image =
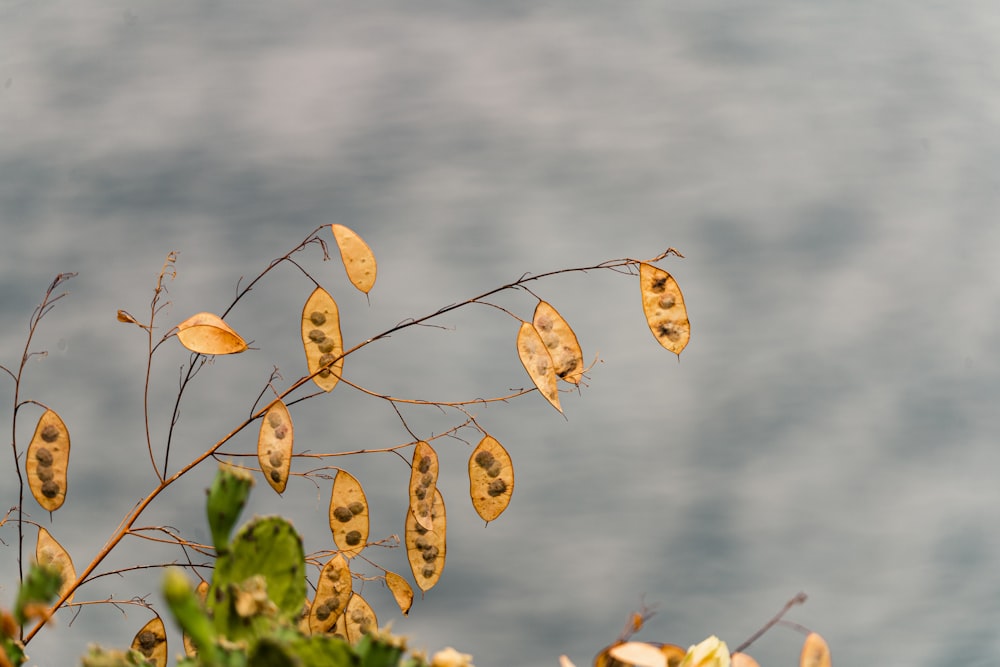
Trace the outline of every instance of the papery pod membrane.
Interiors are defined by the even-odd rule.
[[[349,643],[354,644],[360,640],[364,635],[374,633],[378,630],[377,617],[370,605],[359,594],[354,593],[349,600],[343,616],[346,624],[346,638]]]
[[[738,652],[731,655],[731,667],[760,667],[759,663],[753,658],[747,654]]]
[[[432,508],[439,471],[439,464],[437,454],[428,443],[421,441],[416,444],[411,464],[411,475],[409,485],[409,507],[418,523],[427,530],[433,530]]]
[[[310,296],[304,306],[302,316],[302,338],[309,372],[314,382],[322,389],[329,393],[339,381],[343,366],[343,341],[340,329],[338,307],[332,296],[321,288],[317,287]]]
[[[139,652],[157,667],[167,667],[167,641],[163,621],[158,617],[150,620],[135,636],[131,644],[131,648]]]
[[[403,615],[407,616],[414,599],[414,593],[409,583],[401,576],[391,571],[387,571],[385,577],[386,584],[393,596]]]
[[[613,651],[626,644],[642,644],[656,648],[665,660],[666,667],[678,667],[683,660],[687,652],[683,647],[671,644],[656,644],[637,642],[620,642],[604,648],[595,658],[593,667],[641,667],[643,663],[627,662],[617,659],[613,655]],[[661,659],[648,652],[644,651],[641,655],[647,655],[650,659],[657,661]],[[630,657],[639,657],[637,654]],[[628,652],[624,656],[629,657]],[[657,662],[656,664],[665,664]]]
[[[294,427],[287,408],[281,400],[275,400],[263,416],[258,441],[257,454],[260,467],[267,481],[276,492],[280,494],[285,490],[290,470],[294,433]]]
[[[800,658],[800,667],[831,667],[831,656],[828,645],[825,641],[818,633],[812,632],[806,638],[802,650]]]
[[[338,618],[342,618],[343,613],[352,594],[351,572],[345,558],[338,553],[326,563],[321,571],[317,585],[316,593],[309,614],[309,628],[312,634],[343,634],[335,632]]]
[[[565,655],[560,655],[559,659],[559,663],[560,667],[575,667],[575,664]]]
[[[195,589],[195,596],[199,603],[204,606],[209,588],[208,581],[201,581]],[[181,635],[186,657],[193,657],[197,654],[197,650],[186,632]]]
[[[535,309],[532,323],[548,350],[552,359],[556,375],[567,382],[578,385],[583,375],[583,360],[582,349],[573,330],[561,315],[548,302],[540,301]]]
[[[52,536],[45,528],[39,527],[35,551],[35,561],[42,566],[52,566],[58,569],[61,577],[61,582],[58,595],[62,595],[76,582],[76,572],[70,555]],[[66,601],[66,603],[72,602],[73,594]]]
[[[375,283],[377,272],[377,265],[372,251],[360,236],[352,230],[342,225],[332,224],[331,228],[339,249],[348,278],[357,289],[365,293],[369,292]]]
[[[468,469],[470,484],[470,496],[474,507],[481,518],[488,522],[497,518],[507,507],[510,501],[514,487],[514,473],[510,456],[499,442],[487,435],[480,442],[471,454],[468,464]]]
[[[46,510],[54,511],[63,505],[66,496],[68,463],[70,452],[70,440],[68,430],[59,415],[48,408],[40,417],[26,453],[26,471],[29,487],[37,502]]]
[[[690,336],[690,326],[682,294],[675,280],[668,272],[646,263],[640,263],[640,283],[643,307],[648,326],[656,339],[664,347],[678,356],[688,343]]]
[[[183,346],[193,352],[206,355],[221,355],[239,353],[247,350],[247,345],[243,338],[238,334],[218,316],[207,312],[203,312],[192,316],[177,326],[177,336]]]
[[[519,359],[535,385],[539,391],[554,408],[561,412],[557,382],[557,378],[551,356],[541,337],[532,324],[527,322],[522,322],[517,337],[517,347]]]
[[[349,559],[355,556],[365,547],[369,534],[369,510],[365,494],[359,482],[346,471],[339,470],[334,480],[329,511],[329,523],[335,543],[345,557]]]
[[[415,581],[420,589],[425,592],[435,585],[440,577],[445,563],[446,549],[446,512],[444,502],[439,490],[435,489],[435,499],[432,509],[434,530],[429,531],[418,524],[411,511],[407,511],[405,526],[405,540],[407,555]]]

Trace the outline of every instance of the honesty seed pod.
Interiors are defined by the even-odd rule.
[[[311,633],[330,633],[336,626],[338,618],[342,615],[352,594],[351,573],[347,562],[342,555],[338,554],[329,560],[323,567],[318,580],[316,592],[309,613],[309,627]]]
[[[46,410],[39,419],[26,455],[26,471],[30,490],[38,503],[48,511],[54,511],[64,504],[66,494],[68,462],[70,451],[70,440],[67,428],[61,418],[53,410]]]
[[[139,652],[157,667],[167,667],[167,642],[164,625],[161,619],[157,617],[150,620],[135,636],[130,647]]]
[[[356,644],[364,635],[376,632],[378,628],[376,615],[371,606],[359,594],[353,593],[344,612],[346,624],[346,638],[349,643]]]
[[[346,558],[352,558],[364,548],[369,534],[369,517],[367,501],[360,483],[346,471],[339,470],[335,478],[331,495],[329,524],[333,535],[334,542]]]
[[[275,491],[280,494],[285,490],[290,470],[293,445],[294,430],[288,409],[282,401],[276,400],[268,409],[263,417],[259,434],[257,452],[259,464],[265,478]]]
[[[674,278],[667,272],[649,264],[640,263],[640,283],[644,313],[649,327],[654,336],[663,347],[678,355],[687,346],[690,336],[690,325],[682,294]]]
[[[203,312],[192,316],[177,326],[177,336],[184,347],[193,352],[208,355],[223,355],[244,352],[248,346],[242,337],[238,334],[218,316],[207,312]]]
[[[553,362],[556,375],[560,378],[575,385],[580,383],[583,372],[583,361],[582,350],[575,334],[572,329],[562,316],[548,303],[540,300],[534,312],[532,323],[549,352]]]
[[[329,392],[335,387],[341,376],[343,365],[343,341],[340,328],[338,307],[332,296],[321,288],[316,287],[303,307],[301,332],[308,368],[314,382],[323,390]]]
[[[363,239],[352,230],[342,225],[332,224],[331,228],[339,249],[344,266],[349,279],[358,290],[367,293],[371,290],[375,282],[377,273],[377,266],[373,253]]]
[[[433,448],[426,442],[420,441],[415,445],[411,466],[411,475],[408,489],[409,495],[410,510],[420,525],[429,530],[433,529],[432,507],[439,470],[438,457]]]
[[[405,525],[405,540],[408,560],[415,580],[419,588],[425,592],[435,585],[440,577],[445,563],[446,547],[446,510],[439,490],[435,489],[432,510],[433,530],[427,530],[418,523],[412,512],[407,511]]]
[[[522,322],[517,337],[517,347],[519,359],[538,390],[554,408],[561,412],[557,383],[557,379],[552,358],[547,347],[533,325],[527,322]]]
[[[63,595],[76,581],[75,569],[70,555],[51,535],[45,528],[39,526],[35,552],[35,559],[38,564],[44,566],[52,566],[58,569],[61,577],[59,596]],[[70,595],[65,602],[70,603],[74,595]]]
[[[386,584],[404,616],[408,615],[414,599],[414,592],[408,582],[401,576],[388,570],[385,575]]]
[[[480,442],[470,456],[468,467],[470,486],[470,496],[477,513],[487,522],[494,520],[504,511],[509,504],[514,486],[514,474],[510,456],[499,442],[487,435]]]

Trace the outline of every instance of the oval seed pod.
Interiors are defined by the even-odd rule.
[[[439,462],[435,451],[428,443],[421,441],[415,445],[411,466],[411,475],[409,485],[409,504],[410,510],[420,525],[429,530],[433,530],[432,508],[439,471]]]
[[[429,531],[420,526],[411,512],[407,510],[405,526],[405,540],[407,555],[415,581],[420,589],[425,592],[435,585],[440,577],[445,563],[446,549],[446,514],[444,502],[439,490],[435,488],[435,498],[432,510],[434,530]]]
[[[76,574],[70,555],[51,535],[45,528],[40,527],[36,543],[35,560],[39,565],[52,566],[58,569],[62,579],[59,591],[61,597],[76,580]],[[72,602],[73,597],[71,594],[66,603]]]
[[[26,455],[26,471],[29,487],[37,502],[48,511],[54,511],[64,504],[66,494],[68,462],[70,451],[70,440],[68,430],[60,417],[53,410],[46,410],[40,417]]]
[[[565,320],[551,305],[544,301],[539,301],[534,312],[532,323],[545,345],[548,349],[552,358],[556,375],[567,382],[574,384],[579,384],[583,371],[583,362],[582,349],[574,332]]]
[[[551,356],[541,337],[532,324],[527,322],[522,322],[517,337],[517,347],[519,359],[538,390],[554,408],[561,412],[557,384],[557,378]]]
[[[831,667],[831,655],[827,643],[818,633],[812,632],[805,639],[800,657],[800,667]]]
[[[321,288],[317,287],[310,296],[304,306],[302,316],[302,338],[309,371],[314,382],[323,390],[329,392],[338,383],[343,367],[343,341],[340,329],[338,307],[332,296]]]
[[[377,265],[372,251],[360,236],[352,230],[342,225],[332,224],[331,228],[339,249],[348,278],[357,289],[367,294],[372,288],[375,282],[377,273]]]
[[[690,326],[683,297],[678,285],[671,275],[665,271],[649,264],[640,263],[640,283],[644,313],[649,327],[654,336],[663,347],[678,355],[688,344],[690,336]]]
[[[487,522],[494,520],[505,510],[510,501],[514,486],[514,474],[510,456],[499,442],[487,434],[480,442],[471,454],[468,464],[470,487],[470,496],[477,513]]]
[[[275,491],[280,494],[285,490],[289,475],[293,446],[294,430],[288,409],[282,401],[275,400],[263,416],[258,441],[257,451],[259,464],[266,479]]]
[[[414,593],[411,586],[402,576],[390,571],[386,571],[385,578],[386,584],[393,596],[403,615],[407,616],[413,602],[414,597]]]
[[[131,648],[139,652],[157,667],[167,667],[167,642],[164,625],[161,618],[157,617],[150,620],[135,636],[131,644]]]
[[[360,484],[354,477],[345,471],[339,470],[334,480],[329,511],[329,523],[335,543],[345,557],[349,559],[355,556],[365,547],[369,534],[369,512],[366,497]]]
[[[351,574],[347,562],[342,555],[337,554],[323,567],[317,585],[316,593],[309,614],[309,628],[312,633],[330,633],[336,627],[338,618],[342,615],[352,594]]]
[[[372,608],[359,594],[355,593],[351,597],[348,603],[343,616],[346,624],[346,640],[353,645],[365,635],[377,632],[378,628],[376,615]]]
[[[177,326],[177,336],[183,346],[193,352],[208,355],[223,355],[243,352],[247,349],[247,345],[243,338],[238,334],[218,316],[207,312],[203,312],[192,316]]]

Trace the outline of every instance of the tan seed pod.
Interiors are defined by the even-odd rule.
[[[349,279],[358,290],[367,293],[371,290],[376,280],[377,266],[374,256],[370,248],[358,234],[343,225],[333,224],[331,228],[336,241]]]
[[[302,338],[310,375],[315,374],[312,379],[324,391],[331,391],[340,379],[343,366],[343,341],[340,329],[338,307],[331,295],[321,288],[315,288],[305,304],[302,315]]]
[[[312,634],[327,634],[334,630],[347,605],[352,593],[351,573],[347,562],[342,555],[338,554],[332,558],[324,566],[320,574],[314,598],[309,613],[309,627]]]
[[[556,375],[567,382],[578,385],[583,375],[583,360],[582,349],[574,332],[565,320],[551,305],[544,301],[540,301],[535,309],[532,323],[547,348],[552,358]]]
[[[411,475],[409,485],[409,507],[418,523],[427,530],[433,530],[432,506],[439,470],[439,464],[437,454],[427,442],[421,441],[415,445],[411,466]]]
[[[26,469],[29,487],[37,502],[46,510],[54,511],[63,505],[66,496],[68,463],[70,452],[70,440],[68,430],[60,417],[53,410],[46,410],[40,417],[27,450]]]
[[[385,577],[386,584],[393,596],[403,615],[407,616],[414,599],[414,592],[408,582],[401,576],[391,571],[387,571]]]
[[[517,347],[519,359],[535,385],[539,391],[554,408],[561,412],[557,382],[557,378],[551,356],[541,337],[532,324],[527,322],[522,322],[517,337]]]
[[[412,512],[407,511],[405,525],[405,540],[407,555],[415,581],[420,589],[425,592],[435,585],[440,577],[445,563],[446,547],[446,514],[444,502],[439,490],[435,489],[432,514],[434,529],[429,531],[418,524]]]
[[[349,643],[354,644],[366,634],[371,634],[377,632],[378,628],[376,615],[372,608],[360,595],[355,593],[351,597],[348,603],[343,616],[346,626],[346,638]]]
[[[679,356],[688,343],[690,336],[690,325],[682,294],[674,278],[667,272],[649,264],[640,263],[640,283],[643,307],[648,326],[656,339],[663,347]]]
[[[135,636],[130,647],[142,654],[147,660],[152,662],[157,667],[167,667],[167,642],[164,625],[161,619],[157,617],[149,621]]]
[[[280,494],[285,490],[290,470],[294,433],[293,424],[286,406],[281,400],[275,400],[268,409],[262,419],[257,448],[258,461],[265,478],[275,491]]]
[[[737,653],[733,653],[731,657],[731,667],[760,667],[759,663],[753,658],[747,654],[739,652]]]
[[[62,580],[59,591],[61,597],[73,584],[76,580],[76,574],[70,555],[51,535],[45,528],[40,526],[36,544],[35,559],[38,564],[44,566],[53,566],[59,569]],[[70,595],[65,602],[70,603],[74,597]]]
[[[369,534],[369,514],[367,500],[360,483],[346,471],[341,470],[336,475],[333,486],[329,511],[329,522],[335,544],[346,558],[352,558],[364,548]]]
[[[208,355],[223,355],[243,352],[247,349],[247,345],[243,338],[238,334],[218,316],[207,312],[203,312],[192,316],[177,326],[177,336],[183,346],[193,352]]]
[[[805,639],[800,657],[800,667],[831,667],[831,656],[828,645],[819,633],[812,632]]]
[[[514,487],[514,474],[511,459],[508,453],[498,441],[487,435],[480,442],[471,454],[468,465],[470,485],[470,496],[475,509],[482,519],[488,522],[497,518],[508,507]]]

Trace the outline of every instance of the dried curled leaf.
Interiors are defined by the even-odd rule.
[[[411,475],[409,485],[409,504],[410,510],[420,525],[429,530],[433,530],[432,510],[439,470],[439,464],[437,454],[428,443],[421,441],[416,444],[413,455],[411,467]]]
[[[533,325],[527,322],[522,322],[517,337],[517,348],[519,358],[528,374],[539,391],[554,408],[561,412],[557,383],[557,379],[551,355],[541,337]]]
[[[806,638],[802,650],[800,658],[800,667],[831,667],[831,656],[828,645],[819,633],[812,632]]]
[[[359,594],[355,593],[351,597],[345,610],[344,616],[346,623],[346,638],[349,643],[354,644],[360,640],[365,634],[375,633],[378,629],[377,618],[372,608]]]
[[[314,382],[325,391],[331,391],[340,379],[343,366],[343,341],[340,328],[338,307],[331,295],[321,288],[316,288],[307,300],[302,312],[302,338],[309,371]]]
[[[391,571],[387,571],[385,577],[386,584],[404,616],[408,615],[414,599],[414,592],[408,582],[401,576]]]
[[[332,224],[331,228],[336,241],[349,279],[358,290],[367,293],[371,290],[375,282],[377,273],[377,265],[372,251],[362,238],[352,230],[342,225]]]
[[[594,667],[678,667],[688,651],[679,646],[671,644],[658,644],[639,642],[620,642],[604,648],[596,657],[594,661]]]
[[[584,369],[582,349],[575,334],[572,329],[562,316],[548,303],[544,301],[540,301],[535,309],[532,323],[548,350],[552,359],[556,375],[567,382],[574,384],[579,384]]]
[[[135,636],[130,647],[139,652],[157,667],[167,667],[167,642],[164,625],[161,619],[157,617],[150,620]]]
[[[338,554],[329,560],[321,571],[317,585],[316,594],[309,612],[309,627],[311,633],[332,633],[336,628],[338,619],[343,613],[352,594],[351,574],[347,562],[342,555]]]
[[[54,511],[63,505],[66,496],[68,463],[70,452],[70,440],[68,430],[59,415],[51,410],[46,410],[39,419],[33,436],[27,449],[26,470],[30,490],[39,504],[48,511]]]
[[[286,406],[281,400],[275,400],[263,416],[258,441],[257,453],[260,467],[269,484],[280,494],[285,490],[290,470],[294,433],[293,424]]]
[[[425,592],[435,585],[440,577],[445,563],[446,549],[446,514],[444,502],[439,490],[435,489],[435,498],[432,510],[434,529],[429,531],[418,524],[412,513],[408,510],[406,514],[405,531],[405,540],[407,555],[415,581],[420,589]]]
[[[369,511],[366,497],[360,484],[354,477],[345,471],[339,470],[334,481],[329,510],[329,523],[335,543],[345,557],[349,559],[355,556],[365,547],[369,534]]]
[[[687,346],[690,336],[690,326],[682,294],[674,278],[667,272],[649,264],[640,263],[640,283],[644,313],[649,327],[654,336],[664,348],[678,355]]]
[[[183,346],[193,352],[208,355],[221,355],[239,353],[247,350],[247,345],[243,338],[238,334],[218,316],[207,312],[203,312],[192,316],[177,326],[177,336]]]
[[[76,572],[69,554],[51,535],[45,528],[40,526],[36,544],[35,559],[39,565],[56,567],[59,571],[62,579],[59,591],[61,597],[73,584],[76,579]],[[66,599],[67,603],[72,602],[73,595]]]
[[[494,520],[506,509],[510,501],[514,487],[514,473],[510,456],[499,442],[487,435],[480,442],[471,454],[468,464],[471,500],[478,514],[487,522]]]

